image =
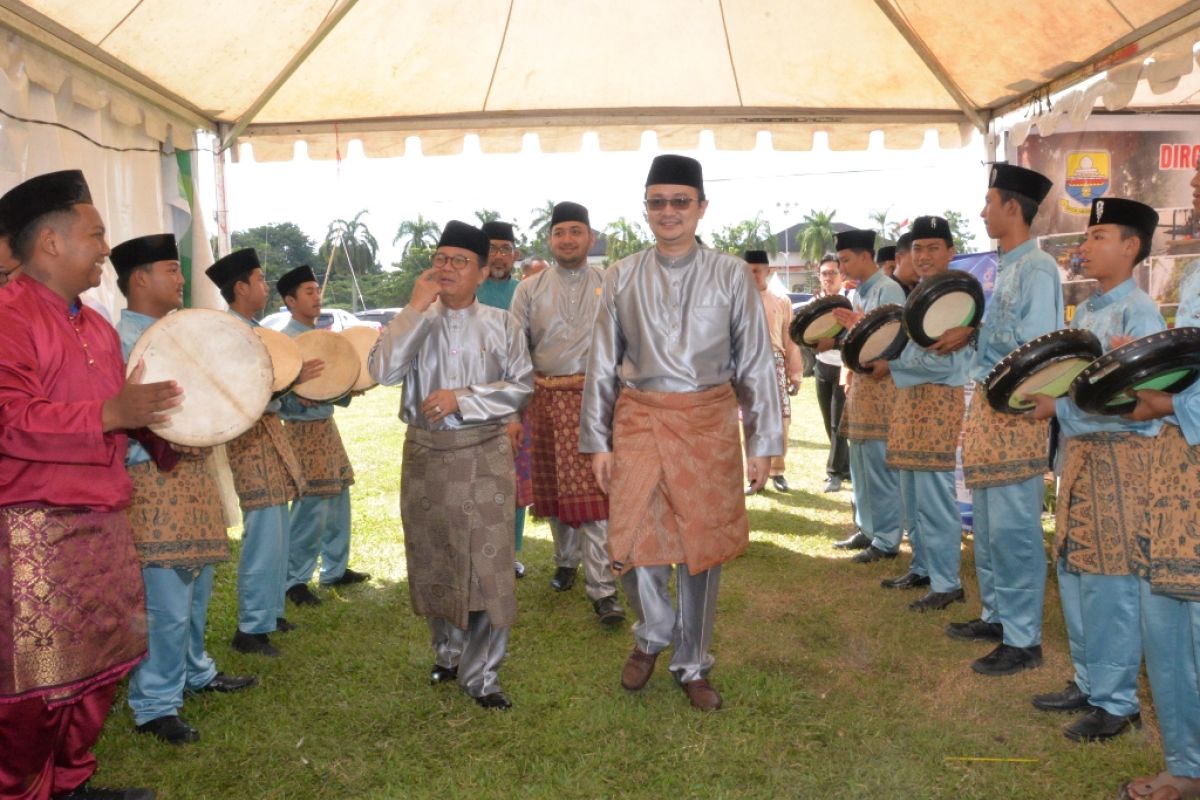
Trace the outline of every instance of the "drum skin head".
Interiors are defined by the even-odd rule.
[[[959,326],[977,327],[982,319],[984,307],[983,287],[974,276],[962,270],[951,270],[922,280],[913,290],[906,301],[903,319],[907,335],[921,347],[931,347],[946,330]]]
[[[303,360],[298,346],[292,338],[283,333],[259,325],[253,329],[266,346],[271,359],[274,375],[272,392],[276,393],[287,390],[300,374]]]
[[[1135,390],[1154,389],[1173,394],[1184,390],[1200,379],[1200,327],[1184,327],[1159,332],[1137,339],[1100,356],[1073,380],[1070,390],[1071,399],[1085,412],[1103,415],[1118,415],[1130,412],[1136,404]]]
[[[299,347],[304,361],[319,359],[324,362],[324,368],[319,376],[308,381],[296,384],[293,388],[294,393],[306,399],[319,402],[328,402],[346,395],[358,380],[360,369],[360,359],[358,353],[348,339],[335,332],[317,329],[303,333],[294,339]]]
[[[127,374],[141,361],[145,364],[144,383],[172,380],[183,390],[182,404],[166,412],[169,420],[149,427],[164,440],[183,446],[200,447],[214,446],[233,440],[252,427],[262,415],[270,399],[274,374],[267,348],[251,326],[229,314],[209,309],[184,309],[159,319],[145,331],[132,350],[128,361]]]
[[[856,372],[863,373],[870,371],[864,366],[874,360],[892,360],[900,355],[909,340],[902,323],[903,307],[897,304],[888,304],[877,308],[870,312],[848,332],[842,345],[842,354],[847,367]]]
[[[1039,337],[1014,350],[998,363],[984,380],[987,399],[992,408],[998,412],[1009,414],[1022,414],[1032,409],[1035,404],[1020,399],[1022,395],[1040,393],[1056,397],[1065,395],[1075,377],[1104,351],[1096,335],[1087,330],[1063,329]]]
[[[340,335],[347,339],[355,349],[358,354],[360,362],[360,370],[358,378],[353,386],[351,391],[365,391],[377,385],[377,383],[371,376],[368,365],[369,355],[379,337],[379,333],[372,328],[364,327],[350,327],[341,331]]]
[[[817,343],[820,339],[838,337],[845,329],[833,318],[832,311],[838,308],[853,309],[849,299],[842,295],[831,295],[825,297],[817,298],[798,310],[794,316],[789,328],[789,335],[796,344],[811,346]]]

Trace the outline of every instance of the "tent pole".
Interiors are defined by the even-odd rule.
[[[223,257],[231,252],[231,240],[228,225],[228,210],[226,185],[225,152],[219,148],[214,148],[213,153],[215,181],[216,207],[217,239],[218,257]],[[226,125],[222,124],[219,128],[224,129]]]

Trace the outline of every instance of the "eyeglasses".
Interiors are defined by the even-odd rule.
[[[821,277],[835,277],[839,275],[839,271],[833,271],[823,270],[819,273]]]
[[[678,196],[669,198],[655,197],[645,199],[644,204],[648,211],[660,211],[665,209],[668,204],[675,210],[687,210],[696,199],[696,198],[684,196]]]
[[[463,269],[471,263],[471,259],[463,255],[455,255],[451,256],[443,253],[437,253],[432,258],[432,265],[439,268],[444,267],[447,263],[451,264],[458,269]]]
[[[507,256],[512,255],[515,251],[513,247],[509,245],[502,245],[500,246],[494,245],[489,246],[489,253],[496,253]]]

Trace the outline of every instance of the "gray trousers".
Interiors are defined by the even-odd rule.
[[[607,521],[603,520],[584,523],[578,528],[569,526],[554,518],[549,519],[555,546],[555,566],[575,569],[583,562],[586,591],[587,596],[594,601],[617,594],[616,581],[612,573],[607,545]]]
[[[438,666],[458,669],[458,683],[468,695],[476,698],[502,691],[498,679],[498,669],[505,655],[509,634],[509,628],[494,628],[486,611],[472,611],[469,615],[467,630],[460,629],[444,618],[428,618],[431,635],[431,643],[435,653],[435,661]]]
[[[717,566],[694,576],[689,575],[687,565],[676,565],[677,610],[673,606],[668,589],[672,568],[668,566],[635,567],[621,577],[622,586],[637,619],[633,629],[637,649],[654,655],[672,645],[673,651],[669,669],[680,684],[706,677],[713,666],[714,658],[710,652],[721,568]]]

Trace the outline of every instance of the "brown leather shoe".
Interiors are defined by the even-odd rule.
[[[658,654],[646,654],[635,647],[627,659],[622,670],[621,685],[626,689],[632,691],[640,690],[645,686],[652,674]]]
[[[684,684],[683,688],[693,707],[701,711],[714,711],[720,709],[722,705],[722,698],[715,688],[705,679],[701,678]]]

